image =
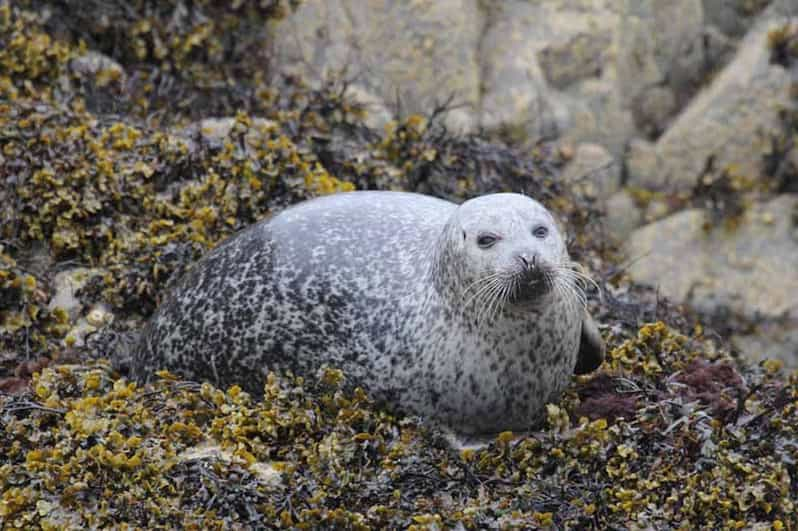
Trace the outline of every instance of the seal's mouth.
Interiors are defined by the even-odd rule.
[[[535,267],[518,272],[513,280],[515,285],[509,297],[509,302],[518,305],[523,305],[541,302],[542,298],[553,290],[553,272],[544,267]]]

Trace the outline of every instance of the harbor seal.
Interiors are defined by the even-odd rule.
[[[298,375],[314,375],[323,365],[342,368],[350,382],[363,387],[376,401],[441,422],[459,434],[468,435],[527,430],[538,420],[545,404],[558,398],[574,372],[589,372],[601,363],[605,351],[598,331],[586,312],[578,275],[553,216],[540,204],[526,195],[503,193],[481,196],[458,205],[441,199],[405,192],[349,192],[313,199],[294,206],[233,236],[192,266],[157,309],[133,353],[133,377],[147,381],[158,368],[221,386],[235,384],[260,395],[266,372],[287,369]]]

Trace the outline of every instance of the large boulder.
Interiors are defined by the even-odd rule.
[[[480,50],[483,92],[480,121],[486,129],[509,130],[516,138],[533,140],[561,136],[575,143],[582,141],[598,141],[617,154],[633,126],[630,114],[623,109],[616,90],[613,46],[619,18],[613,2],[584,5],[568,5],[556,0],[533,2],[515,0],[492,4],[487,13],[487,23]]]
[[[658,0],[624,1],[618,34],[618,83],[622,100],[631,106],[631,111],[637,125],[645,136],[656,136],[665,128],[669,119],[677,110],[677,104],[686,100],[704,75],[707,65],[707,58],[704,43],[704,12],[700,0],[682,0],[663,2]]]
[[[358,0],[306,0],[288,17],[273,27],[275,67],[317,81],[339,77],[351,79],[354,90],[351,94],[375,105],[375,99],[400,107],[403,113],[427,111],[452,95],[466,107],[456,109],[447,116],[449,124],[460,129],[474,129],[480,90],[479,71],[477,58],[482,25],[482,16],[477,0],[441,0],[433,2],[365,2]]]
[[[763,174],[763,162],[769,140],[781,129],[780,112],[791,105],[790,88],[795,81],[795,75],[782,65],[771,61],[771,52],[768,41],[770,32],[786,24],[788,19],[773,15],[778,12],[775,8],[765,12],[756,27],[744,38],[734,59],[705,90],[698,94],[659,139],[652,150],[638,144],[629,151],[627,162],[629,183],[636,186],[673,192],[689,192],[702,180],[711,180],[724,173],[729,172],[754,178]],[[657,161],[653,165],[645,161]]]
[[[659,286],[665,295],[677,301],[690,303],[702,310],[713,311],[722,305],[744,315],[780,316],[785,313],[798,312],[798,229],[794,220],[798,211],[798,194],[784,194],[747,210],[734,229],[725,224],[713,226],[707,213],[700,209],[685,210],[639,229],[632,234],[625,246],[625,254],[633,262],[628,271],[634,281]]]
[[[678,302],[688,303],[700,311],[710,314],[729,312],[752,320],[777,319],[798,322],[798,224],[798,194],[783,194],[765,203],[757,204],[747,210],[732,228],[727,224],[714,225],[710,216],[701,209],[685,210],[639,229],[630,235],[624,250],[631,263],[628,272],[634,281],[658,287],[664,295]],[[740,340],[738,344],[756,348],[768,339],[768,331],[759,339]],[[789,328],[778,332],[787,338],[796,335]],[[798,356],[793,352],[789,363],[798,366]],[[752,356],[759,357],[761,352],[751,352]]]

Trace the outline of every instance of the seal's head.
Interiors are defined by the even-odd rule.
[[[566,295],[578,302],[583,298],[574,280],[578,276],[568,255],[564,239],[554,219],[547,209],[531,198],[520,194],[502,193],[483,196],[468,201],[459,206],[448,223],[445,232],[446,247],[445,268],[459,279],[458,293],[451,293],[483,316],[495,315],[504,309],[512,310],[524,310],[545,304],[553,296]]]

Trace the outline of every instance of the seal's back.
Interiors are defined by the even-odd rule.
[[[447,201],[411,193],[389,192],[355,192],[327,196],[298,204],[231,237],[192,266],[185,276],[174,286],[145,329],[133,357],[132,376],[147,381],[157,369],[168,369],[188,379],[207,380],[221,386],[236,382],[250,392],[261,393],[264,375],[270,370],[287,369],[301,375],[318,369],[320,355],[330,365],[346,366],[356,373],[369,362],[369,353],[385,348],[375,327],[391,327],[380,318],[387,306],[395,316],[404,299],[396,294],[407,293],[407,304],[413,304],[409,286],[427,273],[436,240],[456,205]]]

